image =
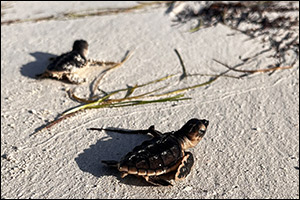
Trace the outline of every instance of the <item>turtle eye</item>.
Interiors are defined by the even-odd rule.
[[[200,134],[204,134],[206,131],[206,127],[203,125],[201,125],[200,129],[199,127],[199,132]]]
[[[200,134],[204,134],[205,132],[205,130],[200,129],[199,132]]]

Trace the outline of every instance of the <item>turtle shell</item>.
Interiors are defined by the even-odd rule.
[[[47,70],[52,71],[72,71],[72,70],[84,67],[87,63],[87,60],[83,57],[80,54],[80,53],[73,51],[66,53],[59,56],[52,62],[47,66]]]
[[[180,144],[176,138],[170,133],[165,135],[161,137],[156,137],[150,140],[144,142],[140,145],[134,148],[133,150],[123,157],[119,163],[118,169],[124,173],[133,174],[144,176],[156,176],[167,173],[176,169],[178,166],[184,155],[184,152]]]

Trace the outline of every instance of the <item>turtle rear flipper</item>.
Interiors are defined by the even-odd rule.
[[[52,62],[53,61],[58,57],[56,56],[54,57],[50,57],[48,60]]]
[[[49,78],[50,76],[48,72],[44,72],[40,74],[36,74],[35,77],[37,79]]]
[[[145,178],[147,182],[148,182],[156,186],[172,186],[172,184],[168,181],[162,178],[156,177],[149,177]]]
[[[194,159],[192,153],[188,152],[185,152],[185,155],[182,160],[180,165],[179,166],[175,175],[175,180],[179,180],[183,179],[189,174],[194,163]]]

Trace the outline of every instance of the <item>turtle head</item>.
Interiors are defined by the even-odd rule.
[[[73,47],[72,51],[75,51],[81,54],[82,57],[86,58],[88,53],[88,45],[87,41],[83,40],[76,40],[73,45]]]
[[[192,119],[191,119],[179,130],[174,134],[182,141],[182,145],[183,149],[187,149],[196,146],[203,137],[205,135],[209,122],[208,120],[203,119],[199,120],[199,119],[194,118]]]

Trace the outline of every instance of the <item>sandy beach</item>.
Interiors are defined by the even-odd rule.
[[[99,83],[97,93],[101,94],[100,90],[107,92],[149,82],[168,75],[177,74],[167,80],[145,86],[133,92],[137,95],[166,86],[160,93],[171,91],[192,86],[209,81],[213,76],[188,76],[181,80],[182,68],[174,49],[178,50],[183,60],[187,74],[203,74],[216,75],[229,70],[215,59],[230,66],[236,66],[245,58],[260,54],[251,61],[236,69],[245,70],[255,70],[268,68],[276,63],[276,59],[271,57],[274,51],[258,54],[268,48],[268,43],[263,43],[261,38],[252,38],[223,24],[218,24],[193,32],[189,31],[194,21],[180,24],[172,21],[179,6],[168,12],[168,4],[155,4],[140,8],[138,2],[5,2],[1,4],[1,198],[8,199],[32,198],[36,199],[61,198],[195,198],[199,199],[228,198],[244,198],[299,199],[299,55],[288,52],[280,67],[294,64],[291,68],[260,73],[249,73],[245,76],[235,78],[245,73],[231,71],[209,84],[184,91],[184,96],[189,100],[145,104],[125,107],[90,109],[78,113],[56,124],[48,130],[44,130],[32,135],[37,130],[53,120],[65,111],[81,104],[70,98],[67,91],[71,89],[80,97],[88,98],[91,88],[91,81],[78,85],[52,79],[36,79],[35,75],[43,72],[47,66],[49,58],[70,51],[75,40],[84,38],[89,44],[89,58],[100,60],[119,62],[127,51],[131,52],[129,59],[120,66],[108,72]],[[168,132],[178,130],[191,118],[207,119],[210,123],[203,139],[197,146],[189,150],[194,156],[195,162],[191,172],[186,179],[172,183],[173,187],[156,187],[135,176],[128,176],[122,179],[119,172],[102,164],[100,160],[119,160],[136,146],[151,137],[147,135],[134,135],[103,131],[99,132],[87,130],[89,128],[147,129],[152,125],[161,132]],[[97,11],[135,7],[136,8],[94,15],[88,14]],[[290,14],[299,17],[299,3],[295,2],[298,12]],[[94,71],[95,77],[102,72],[100,67]],[[114,98],[121,98],[126,93],[119,94]],[[78,17],[72,12],[87,15]]]

